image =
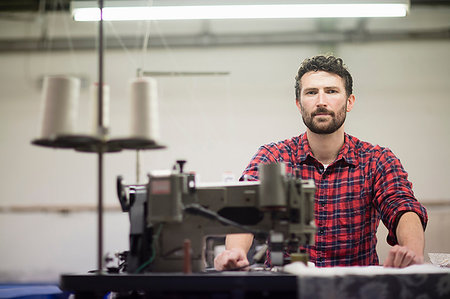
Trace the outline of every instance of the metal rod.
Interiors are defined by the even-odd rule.
[[[140,174],[140,152],[138,148],[136,151],[136,184],[139,184]]]
[[[103,265],[103,145],[101,144],[98,150],[98,246],[97,267],[100,275],[102,273]],[[103,0],[99,0],[100,17],[99,26],[99,46],[98,50],[99,58],[99,65],[98,74],[99,78],[98,83],[98,133],[103,142],[104,137],[103,118]]]
[[[190,71],[181,72],[177,72],[173,71],[174,72],[153,71],[141,71],[142,75],[145,76],[160,77],[169,76],[225,76],[230,75],[230,72],[224,71],[209,72],[207,71],[203,72],[197,71],[188,72]]]
[[[97,258],[98,262],[97,261],[99,273],[101,273],[103,266],[103,170],[102,172],[103,166],[103,153],[101,147],[98,154],[98,170],[99,168],[98,175],[98,254]]]

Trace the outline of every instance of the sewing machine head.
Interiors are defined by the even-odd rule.
[[[300,245],[313,244],[315,232],[314,217],[314,182],[310,180],[306,181],[293,177],[284,175],[284,165],[279,163],[260,165],[260,182],[241,182],[234,184],[207,186],[196,186],[194,174],[183,173],[183,163],[180,163],[177,172],[161,176],[149,175],[148,183],[144,185],[123,185],[121,176],[117,181],[119,199],[123,210],[130,214],[130,250],[128,254],[127,273],[156,272],[181,272],[188,262],[194,272],[205,271],[204,252],[206,236],[223,235],[234,233],[253,233],[256,239],[268,242],[272,264],[281,265],[287,262],[283,256],[284,250],[297,251]],[[185,247],[190,243],[190,249]]]

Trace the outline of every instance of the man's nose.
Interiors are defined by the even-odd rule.
[[[326,106],[327,104],[326,99],[326,95],[323,91],[319,91],[318,93],[318,97],[317,106]]]

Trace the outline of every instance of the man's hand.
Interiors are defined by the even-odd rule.
[[[422,264],[424,261],[424,257],[416,254],[416,253],[405,246],[394,245],[396,246],[392,247],[384,263],[384,267],[390,267],[401,268],[409,266],[415,264]]]
[[[231,234],[227,235],[225,240],[226,250],[220,254],[215,258],[214,263],[215,269],[220,271],[227,270],[240,269],[245,270],[245,267],[249,265],[247,257],[247,253],[252,244],[253,238],[253,234],[243,233],[241,234]]]
[[[420,219],[416,213],[412,212],[407,212],[402,215],[397,226],[396,234],[399,245],[392,247],[384,263],[384,267],[396,267],[400,268],[409,266],[415,264],[422,264],[424,261],[424,231]]]
[[[237,248],[232,248],[224,251],[220,254],[214,259],[214,263],[215,269],[221,271],[225,270],[242,269],[244,270],[249,264],[246,253],[243,249]]]

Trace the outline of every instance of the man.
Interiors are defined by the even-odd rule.
[[[302,179],[314,179],[316,185],[315,202],[315,219],[317,230],[315,245],[303,248],[309,253],[311,261],[319,267],[332,266],[375,265],[379,263],[376,251],[376,232],[380,218],[389,230],[387,241],[392,247],[384,263],[388,267],[405,267],[410,265],[424,263],[424,231],[427,221],[427,214],[425,209],[414,197],[411,184],[400,162],[389,149],[367,143],[345,133],[344,128],[346,113],[351,111],[355,102],[355,97],[352,93],[352,78],[342,60],[333,56],[317,56],[304,60],[300,67],[296,79],[296,104],[307,128],[306,132],[294,138],[261,146],[243,173],[247,178],[258,180],[258,163],[285,162],[287,173],[294,173],[298,168]],[[253,241],[253,236],[249,234],[227,235],[226,242],[226,250],[215,259],[215,266],[218,271],[248,266],[247,253]]]

